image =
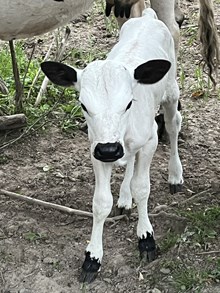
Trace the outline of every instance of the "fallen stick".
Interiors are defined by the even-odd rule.
[[[93,217],[93,213],[75,209],[74,209],[56,204],[44,201],[37,199],[32,198],[27,196],[12,192],[1,189],[0,190],[0,194],[8,196],[14,199],[21,200],[30,204],[35,204],[45,207],[43,208],[54,209],[70,214],[76,214],[76,215],[88,217],[92,218]],[[115,216],[117,217],[107,218],[106,221],[108,222],[114,222],[123,218],[128,217],[125,215]]]
[[[32,90],[34,87],[36,83],[41,72],[41,68],[40,67],[31,85],[26,99],[29,100]],[[54,39],[51,43],[47,53],[46,54],[43,60],[43,62],[48,60],[52,47],[54,43]]]
[[[219,254],[220,252],[220,250],[216,251],[208,251],[195,253],[198,255],[202,255],[215,254]]]
[[[204,190],[200,192],[195,194],[189,198],[186,198],[188,199],[182,201],[177,204],[178,206],[183,205],[192,201],[196,199],[196,198],[201,196],[211,191],[211,188],[206,189],[208,190]]]
[[[10,197],[16,199],[24,201],[31,204],[35,204],[40,205],[46,208],[52,208],[61,211],[71,214],[81,215],[83,216],[92,217],[93,215],[93,214],[89,212],[83,211],[78,210],[67,207],[52,203],[29,197],[29,196],[22,195],[17,193],[8,191],[1,189],[0,190],[0,194],[2,194]]]
[[[57,55],[55,59],[55,61],[60,61],[64,52],[64,49],[68,39],[71,31],[70,31],[69,27],[66,27],[65,34],[61,42],[60,46],[57,50]],[[46,76],[43,81],[40,89],[35,102],[35,106],[38,106],[40,103],[42,99],[42,97],[46,90],[48,84],[49,82],[49,80]]]
[[[93,218],[93,213],[75,209],[73,209],[69,207],[63,206],[56,204],[32,198],[27,196],[12,192],[1,189],[0,190],[0,194],[2,194],[10,197],[16,199],[21,200],[30,204],[35,204],[45,207],[43,208],[54,209],[70,214],[75,214],[81,216],[89,217]],[[169,218],[172,218],[176,220],[180,220],[182,221],[187,219],[174,214],[170,214],[163,211],[160,212],[155,214],[149,214],[150,217],[156,217],[165,216]],[[113,222],[113,223],[118,220],[125,219],[129,217],[125,214],[117,216],[106,218],[106,222]],[[131,216],[136,217],[138,213],[132,213]]]

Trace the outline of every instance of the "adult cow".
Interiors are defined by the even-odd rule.
[[[0,39],[5,40],[9,40],[32,37],[49,31],[63,25],[89,9],[95,0],[25,0],[0,0]],[[217,30],[214,19],[212,0],[199,0],[200,6],[200,16],[199,21],[200,37],[203,47],[203,54],[204,60],[208,67],[210,77],[213,72],[217,68],[219,60],[219,54]],[[152,8],[156,11],[158,18],[166,24],[170,30],[174,38],[176,49],[178,49],[179,39],[179,30],[174,16],[181,23],[182,15],[179,9],[179,0],[150,0]],[[144,0],[106,0],[106,14],[109,15],[113,7],[116,17],[122,16],[133,17],[140,16],[144,8]]]
[[[0,0],[0,39],[8,41],[15,39],[27,38],[42,34],[66,24],[79,15],[86,12],[92,5],[95,0],[24,0]],[[120,6],[120,9],[124,11],[131,7],[135,2],[134,0],[115,0],[110,3],[117,5],[116,7]]]

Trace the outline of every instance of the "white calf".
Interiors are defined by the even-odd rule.
[[[169,133],[171,149],[169,164],[169,182],[172,192],[178,192],[183,181],[182,174],[182,168],[178,153],[177,140],[181,125],[181,116],[177,109],[179,91],[176,79],[175,51],[172,37],[166,26],[157,19],[155,12],[151,9],[145,9],[143,17],[131,19],[124,24],[121,30],[119,42],[113,47],[106,60],[92,62],[83,70],[74,69],[61,63],[51,62],[45,62],[40,66],[49,79],[56,84],[63,86],[75,85],[80,91],[80,101],[88,126],[89,137],[91,144],[91,156],[96,180],[93,204],[93,226],[91,240],[86,249],[86,258],[83,266],[82,281],[90,282],[95,278],[100,267],[103,254],[102,236],[104,223],[112,208],[113,202],[110,185],[110,181],[113,164],[123,165],[127,164],[125,175],[120,191],[118,206],[130,209],[132,204],[132,198],[136,201],[139,217],[137,227],[137,235],[139,239],[139,248],[141,257],[146,256],[150,260],[155,259],[155,242],[153,236],[153,229],[148,216],[147,206],[150,189],[150,180],[149,171],[152,158],[157,146],[157,125],[154,118],[158,105],[163,104],[167,133]]]

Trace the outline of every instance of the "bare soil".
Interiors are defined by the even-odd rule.
[[[60,293],[97,292],[101,293],[122,292],[198,292],[211,293],[220,292],[218,278],[207,277],[202,280],[196,277],[205,267],[215,271],[216,262],[219,257],[220,246],[218,236],[206,239],[203,245],[188,238],[179,242],[165,250],[161,249],[158,259],[149,264],[140,264],[137,248],[136,225],[136,217],[111,223],[106,223],[104,231],[104,253],[102,269],[96,281],[83,290],[78,280],[86,246],[90,238],[92,219],[73,215],[72,216],[53,210],[48,210],[35,205],[31,205],[0,195],[0,293]],[[166,139],[159,143],[151,168],[151,193],[148,212],[157,212],[157,206],[167,205],[166,213],[152,219],[158,245],[163,247],[167,236],[173,233],[183,240],[193,223],[177,219],[173,214],[182,216],[189,211],[206,210],[219,205],[220,187],[220,101],[216,91],[208,91],[207,97],[197,97],[196,92],[202,88],[194,74],[201,59],[198,41],[193,37],[197,31],[197,21],[198,7],[194,2],[183,1],[182,7],[187,18],[181,31],[182,35],[179,63],[179,82],[181,86],[181,95],[183,123],[179,143],[179,148],[184,170],[184,191],[174,195],[169,194],[169,188],[167,182],[167,168],[169,152],[169,144]],[[91,211],[94,186],[94,175],[90,161],[89,142],[86,134],[80,130],[68,135],[61,131],[55,124],[48,129],[36,132],[11,145],[0,154],[0,188],[81,210]],[[80,21],[70,25],[72,31],[69,47],[88,49],[92,46],[104,51],[108,50],[118,39],[106,31],[102,13],[94,9],[95,14],[82,17]],[[175,263],[185,271],[195,271],[195,283],[189,288],[186,284],[178,287],[178,279],[176,275]],[[123,168],[114,169],[112,180],[112,192],[116,201],[123,175]],[[50,42],[48,35],[38,49],[40,53],[44,51]],[[215,231],[220,232],[220,222],[213,223]],[[180,77],[181,68],[184,68],[184,81]],[[200,194],[193,200],[186,201],[196,194]],[[133,213],[137,212],[134,206]],[[220,7],[216,3],[216,9]],[[5,137],[1,137],[2,143]]]

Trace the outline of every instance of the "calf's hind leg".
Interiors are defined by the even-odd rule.
[[[153,237],[153,229],[148,216],[148,200],[150,192],[150,165],[158,143],[156,121],[154,124],[151,137],[142,149],[137,153],[136,157],[136,161],[134,170],[134,174],[131,183],[131,189],[132,195],[137,205],[138,213],[137,235],[139,239],[138,245],[141,259],[146,259],[150,261],[154,260],[156,256],[156,248],[155,241]]]
[[[163,104],[164,114],[165,126],[169,136],[170,142],[170,149],[169,170],[169,174],[168,181],[170,185],[170,190],[171,194],[181,191],[182,186],[183,182],[182,172],[182,165],[179,157],[178,148],[178,135],[181,128],[181,122],[182,120],[180,112],[177,109],[179,92],[177,83],[175,83],[169,92],[169,88],[167,92],[168,94],[165,101]]]

